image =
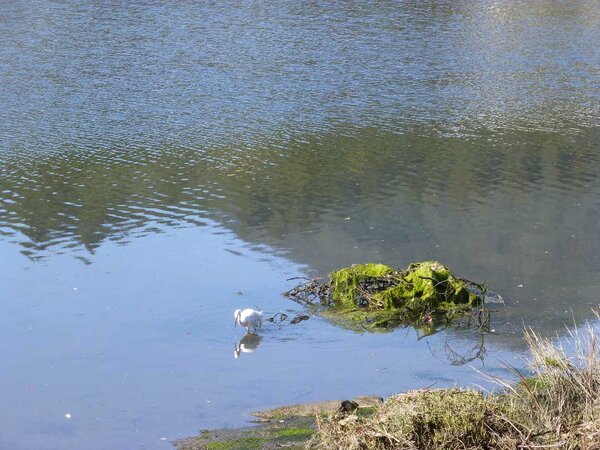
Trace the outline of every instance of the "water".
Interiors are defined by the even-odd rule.
[[[94,2],[5,2],[0,13],[0,349],[4,361],[0,370],[0,449],[169,448],[168,440],[195,434],[199,428],[243,425],[251,410],[292,403],[373,393],[383,395],[421,386],[484,383],[472,367],[507,377],[503,363],[522,366],[524,322],[546,334],[563,333],[564,324],[589,320],[600,286],[599,148],[600,138],[600,9],[596,2],[401,2],[345,3],[287,2],[132,2],[108,6]],[[315,317],[294,326],[266,325],[255,352],[232,356],[243,331],[233,327],[233,309],[255,305],[269,314],[303,311],[279,294],[294,284],[290,277],[319,274],[356,262],[379,261],[398,266],[429,258],[440,259],[463,277],[485,281],[507,301],[494,324],[497,335],[452,331],[421,339],[412,329],[377,335],[351,333]]]

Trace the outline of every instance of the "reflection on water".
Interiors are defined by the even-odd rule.
[[[235,344],[234,355],[234,359],[239,359],[242,353],[253,353],[258,347],[262,339],[258,334],[252,333],[248,333],[243,337],[241,338],[239,342]]]
[[[356,3],[288,1],[238,3],[140,0],[107,7],[100,2],[67,0],[62,2],[5,1],[0,18],[0,266],[5,282],[1,284],[0,349],[3,356],[0,448],[157,448],[160,437],[194,433],[199,426],[239,425],[241,411],[331,397],[350,398],[379,385],[381,396],[407,388],[472,382],[471,364],[498,373],[502,368],[484,354],[516,364],[523,322],[552,334],[567,320],[581,320],[598,301],[600,282],[600,65],[600,7],[598,2],[418,1]],[[355,262],[378,261],[397,266],[429,258],[439,259],[465,278],[484,281],[506,301],[491,335],[479,346],[479,337],[457,330],[418,340],[409,332],[364,336],[338,329],[318,318],[294,326],[266,327],[258,341],[238,342],[236,355],[262,347],[242,364],[231,359],[230,311],[250,303],[273,314],[291,306],[279,296],[293,276],[321,274]],[[245,398],[234,395],[240,382],[251,390]],[[63,424],[65,411],[73,412],[73,419]],[[266,393],[263,385],[267,375],[272,381]]]
[[[31,159],[5,158],[0,185],[3,196],[1,224],[5,242],[19,244],[21,252],[34,260],[55,253],[69,253],[92,262],[95,250],[107,240],[126,245],[131,239],[185,226],[202,227],[206,220],[217,219],[246,241],[275,251],[309,266],[312,273],[323,273],[354,262],[375,261],[401,266],[415,260],[437,258],[468,279],[483,280],[506,300],[508,318],[530,316],[554,329],[572,309],[577,316],[587,316],[596,299],[595,286],[600,285],[598,270],[600,250],[600,220],[598,210],[600,164],[597,145],[600,135],[597,129],[583,129],[575,134],[515,131],[469,138],[443,137],[421,128],[401,135],[366,129],[351,136],[324,135],[303,143],[291,143],[283,154],[274,147],[245,153],[223,150],[201,153],[180,148],[165,148],[159,153],[140,149],[121,152],[118,158],[109,152],[82,154],[68,152]]]
[[[474,340],[473,346],[469,348],[461,348],[457,350],[454,349],[451,343],[445,342],[444,349],[449,364],[456,366],[461,366],[467,364],[474,364],[474,362],[478,360],[483,363],[488,353],[485,345],[486,333],[480,333]]]

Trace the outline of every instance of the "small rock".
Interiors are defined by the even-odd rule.
[[[346,413],[351,413],[355,411],[359,406],[357,402],[349,400],[343,400],[340,405],[339,410],[339,412]]]

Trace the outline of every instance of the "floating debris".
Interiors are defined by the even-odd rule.
[[[298,315],[291,320],[290,323],[294,325],[299,323],[310,318],[310,316],[302,314],[301,314],[299,315]]]
[[[276,323],[281,323],[287,319],[288,315],[280,312],[271,317],[267,319],[269,322]]]
[[[326,277],[313,278],[283,294],[304,306],[319,307],[319,313],[340,324],[360,331],[392,329],[401,326],[411,325],[423,329],[428,335],[442,324],[446,325],[460,318],[468,317],[468,326],[474,318],[479,329],[489,328],[490,312],[484,307],[487,291],[484,285],[454,276],[447,267],[436,261],[426,261],[410,264],[407,269],[395,269],[383,264],[358,264],[332,272]]]

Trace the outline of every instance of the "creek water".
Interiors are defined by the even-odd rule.
[[[481,1],[321,2],[317,1],[175,2],[8,1],[0,7],[0,403],[0,449],[168,449],[172,439],[196,434],[200,428],[245,425],[251,411],[285,404],[369,394],[386,395],[421,386],[487,385],[480,372],[509,377],[506,366],[524,367],[523,325],[548,335],[563,334],[566,326],[592,320],[600,289],[600,5],[594,1]],[[248,307],[294,315],[304,310],[280,294],[297,283],[291,277],[318,275],[357,262],[382,262],[399,267],[422,259],[439,259],[460,276],[484,282],[506,300],[493,322],[494,334],[452,329],[425,338],[411,328],[384,334],[354,333],[314,316],[298,325],[266,323],[247,351],[234,358],[234,350],[245,331],[233,326],[233,309]]]

